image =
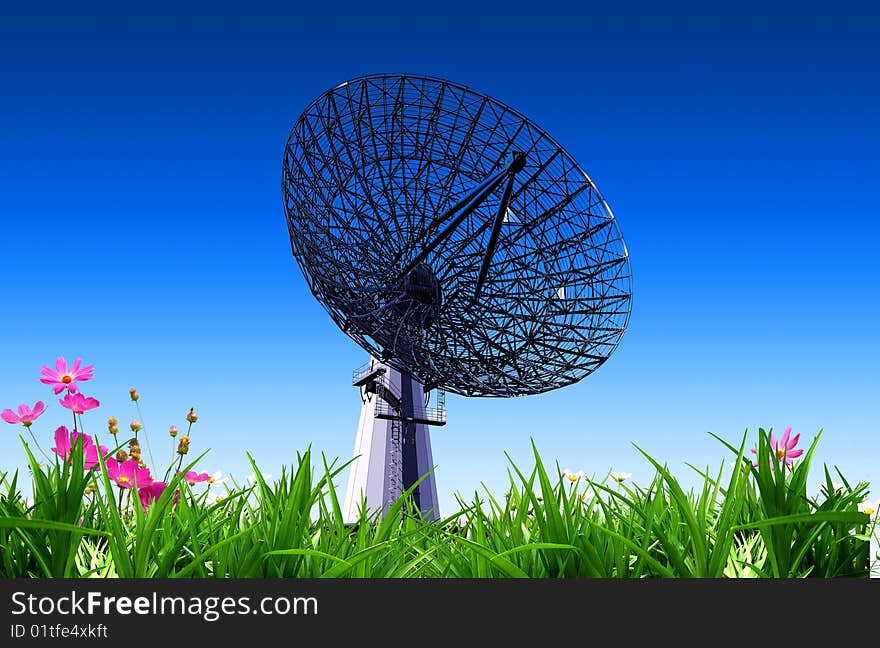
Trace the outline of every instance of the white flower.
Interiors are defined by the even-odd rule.
[[[224,476],[223,472],[218,470],[218,471],[213,472],[211,478],[210,483],[216,485],[224,484],[229,481],[229,476]]]
[[[880,510],[880,501],[876,502],[872,502],[868,500],[866,500],[858,504],[859,512],[872,516],[878,513],[878,510]]]
[[[250,484],[254,484],[258,481],[254,473],[247,476],[247,480]],[[263,479],[267,481],[272,478],[272,475],[268,473],[261,473]]]
[[[617,471],[612,471],[609,476],[614,480],[618,482],[622,482],[631,477],[633,473],[629,472]]]
[[[579,480],[584,477],[584,472],[580,471],[574,472],[567,468],[563,472],[564,479],[571,485],[577,484]]]

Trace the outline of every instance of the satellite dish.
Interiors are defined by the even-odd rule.
[[[381,74],[354,79],[323,93],[305,109],[292,130],[285,150],[282,187],[292,250],[312,292],[339,327],[374,358],[355,378],[355,383],[381,368],[384,372],[361,384],[377,408],[385,401],[375,386],[402,378],[398,392],[415,383],[422,391],[445,390],[466,396],[508,397],[542,393],[580,381],[604,363],[617,347],[629,321],[631,298],[628,253],[613,214],[587,174],[556,141],[527,118],[497,100],[449,81],[421,76]],[[414,407],[397,406],[402,423],[419,418]],[[414,484],[413,469],[402,487]]]

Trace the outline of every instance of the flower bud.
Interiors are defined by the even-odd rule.
[[[198,417],[195,413],[193,408],[192,407],[186,417],[186,420],[191,423],[195,423],[198,419]]]
[[[130,388],[129,392],[131,400],[134,401],[138,401],[139,399],[139,395],[136,390],[135,388]]]
[[[124,450],[120,449],[117,453],[115,459],[116,457],[117,462],[121,463],[125,462],[128,458],[128,455]]]
[[[130,427],[133,432],[137,432],[141,430],[142,426],[139,421],[135,419],[130,423]]]
[[[176,426],[172,425],[169,428],[169,433],[172,438],[176,437],[178,433],[178,429]]]
[[[109,428],[109,432],[114,435],[116,435],[119,431],[119,429],[117,425],[110,425]]]
[[[177,451],[179,455],[185,455],[188,453],[189,445],[189,436],[181,436],[180,439]]]

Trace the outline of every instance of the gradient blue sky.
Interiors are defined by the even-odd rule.
[[[367,356],[335,327],[309,293],[291,255],[280,195],[281,154],[289,131],[304,106],[328,87],[368,72],[403,71],[451,78],[514,106],[550,132],[591,175],[619,219],[632,260],[634,296],[631,324],[616,354],[596,374],[573,386],[537,397],[495,400],[448,397],[449,425],[433,433],[438,488],[447,511],[455,491],[470,494],[484,482],[497,493],[506,483],[506,452],[527,467],[532,436],[547,460],[602,476],[613,467],[646,482],[653,473],[631,444],[636,443],[691,481],[685,462],[716,467],[730,457],[708,430],[736,442],[747,428],[792,426],[809,440],[824,427],[817,460],[839,466],[848,479],[878,481],[878,379],[878,154],[880,139],[877,17],[778,17],[608,16],[574,14],[541,2],[541,16],[486,9],[482,16],[421,16],[387,6],[394,17],[333,4],[335,16],[5,17],[0,23],[0,309],[0,408],[46,400],[51,410],[32,429],[45,440],[68,418],[37,377],[59,354],[97,365],[86,393],[101,399],[102,408],[85,416],[88,431],[103,432],[109,414],[125,422],[134,415],[127,388],[137,386],[154,451],[170,452],[165,430],[195,405],[201,417],[193,434],[193,452],[211,447],[204,468],[247,475],[246,449],[273,475],[309,444],[335,458],[351,456],[360,402],[349,375]],[[0,470],[23,465],[15,428],[2,424]]]

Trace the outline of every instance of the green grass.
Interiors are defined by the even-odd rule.
[[[669,469],[642,452],[657,472],[649,483],[641,485],[583,479],[573,487],[556,467],[548,468],[534,449],[534,466],[524,471],[511,463],[507,493],[475,495],[469,502],[459,498],[460,510],[443,520],[427,521],[412,513],[407,494],[384,517],[364,515],[357,525],[345,526],[334,481],[346,466],[334,466],[306,451],[272,483],[265,481],[251,458],[257,481],[251,487],[233,487],[220,503],[175,477],[160,499],[146,511],[118,497],[118,490],[100,469],[84,472],[81,451],[74,450],[70,461],[40,466],[22,439],[32,477],[30,499],[21,494],[19,474],[0,473],[0,577],[215,577],[256,577],[483,578],[506,577],[570,578],[727,577],[868,577],[870,535],[877,533],[877,520],[857,511],[869,488],[864,483],[836,488],[826,467],[827,496],[810,497],[806,484],[817,439],[791,470],[781,465],[770,451],[768,434],[760,430],[758,444],[759,467],[752,467],[745,436],[737,447],[723,442],[735,458],[733,469],[723,460],[717,472],[699,468],[701,486],[686,491]]]

